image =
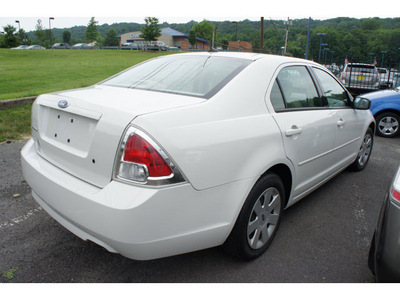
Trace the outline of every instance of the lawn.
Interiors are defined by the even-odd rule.
[[[168,52],[144,52],[128,50],[78,50],[64,49],[30,50],[22,50],[0,49],[0,100],[36,96],[44,93],[74,88],[89,86],[109,77],[114,74],[140,62],[157,56],[166,54]]]
[[[56,91],[89,86],[103,80],[116,73],[145,60],[161,55],[170,54],[166,52],[145,52],[126,50],[73,50],[69,49],[63,50],[22,50],[0,49],[0,100],[37,96],[41,94]],[[23,107],[0,110],[0,141],[20,139],[30,134],[30,112],[31,104]]]

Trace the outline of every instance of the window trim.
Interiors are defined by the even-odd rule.
[[[354,100],[354,99],[349,92],[339,80],[329,72],[328,72],[323,68],[319,67],[319,66],[318,66],[313,65],[309,66],[311,72],[314,80],[318,86],[319,91],[322,96],[320,97],[326,97],[326,96],[323,89],[322,84],[313,69],[319,69],[319,70],[324,72],[336,81],[343,89],[346,93],[348,102],[346,106],[334,107],[325,107],[328,109],[345,109],[352,108],[352,104]]]
[[[322,67],[317,65],[309,64],[285,64],[276,70],[274,78],[271,82],[272,83],[271,88],[269,91],[269,100],[272,107],[275,113],[290,112],[296,111],[315,110],[352,109],[352,104],[354,99],[347,89],[344,86],[337,78],[328,72]],[[316,90],[319,98],[322,102],[322,97],[326,97],[324,92],[320,81],[315,73],[313,69],[315,68],[320,70],[326,73],[330,76],[343,88],[346,93],[347,97],[349,101],[346,106],[336,107],[331,107],[327,106],[321,107],[305,107],[289,108],[284,94],[282,90],[281,84],[279,83],[278,76],[281,71],[288,67],[305,67],[309,74]],[[283,100],[284,102],[285,108],[281,109],[275,109],[270,98],[273,86],[276,81]]]

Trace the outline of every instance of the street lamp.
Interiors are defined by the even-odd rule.
[[[382,58],[381,67],[383,67],[384,57],[385,53],[387,53],[387,51],[381,51],[382,55]]]
[[[50,36],[49,41],[50,39],[50,43],[49,47],[51,48],[51,22],[50,21],[55,19],[53,18],[55,17],[49,17],[49,27]]]
[[[320,62],[321,51],[322,41],[323,36],[325,36],[328,34],[326,33],[317,33],[317,36],[321,37],[320,38],[320,42],[319,53],[319,57],[318,62]]]
[[[327,55],[327,54],[330,49],[328,48],[324,48],[323,53],[324,61],[324,65],[326,65]]]

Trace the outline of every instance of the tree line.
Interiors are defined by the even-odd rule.
[[[378,65],[392,65],[400,62],[400,18],[373,18],[359,19],[343,17],[325,20],[311,20],[309,36],[308,58],[323,63],[332,63],[343,64],[346,58],[352,61],[370,63],[376,61]],[[227,21],[217,22],[204,20],[200,22],[191,21],[183,24],[171,23],[158,24],[158,19],[154,18],[156,28],[169,27],[188,34],[188,39],[191,43],[198,37],[208,40],[210,45],[214,39],[216,48],[226,49],[230,41],[246,41],[251,43],[254,51],[276,54],[282,54],[285,43],[286,30],[288,29],[288,36],[286,50],[286,54],[291,56],[305,58],[306,56],[309,19],[293,19],[290,26],[285,25],[284,20],[264,19],[264,42],[261,46],[260,27],[261,21],[242,20],[237,22]],[[39,19],[35,31],[31,32],[17,31],[11,24],[3,28],[4,32],[0,37],[0,47],[9,47],[27,42],[48,46],[50,39],[55,42],[67,42],[71,44],[82,42],[91,42],[95,40],[100,44],[106,46],[116,46],[119,42],[117,36],[127,32],[140,31],[145,31],[149,24],[129,23],[119,23],[98,25],[93,17],[86,26],[76,26],[71,28],[44,30]]]

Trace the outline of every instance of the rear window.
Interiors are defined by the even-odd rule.
[[[133,67],[101,83],[105,85],[115,86],[153,91],[187,95],[205,98],[209,98],[215,94],[250,63],[250,60],[203,55],[205,56],[165,56],[151,60]]]
[[[348,72],[352,71],[350,72],[368,73],[376,73],[376,68],[374,66],[370,65],[357,65],[351,66],[353,65],[348,65],[347,73]]]

